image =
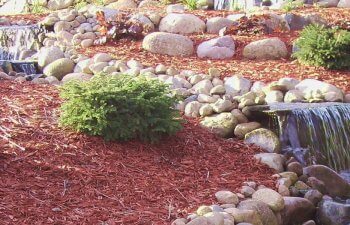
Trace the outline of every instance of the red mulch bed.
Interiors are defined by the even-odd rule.
[[[313,78],[333,84],[347,92],[350,92],[350,71],[341,71],[327,70],[323,68],[302,65],[291,59],[271,60],[251,60],[243,59],[242,52],[245,45],[253,41],[269,37],[279,37],[286,43],[290,52],[291,50],[293,41],[298,37],[298,32],[294,31],[289,33],[276,33],[269,35],[243,36],[232,36],[236,43],[236,54],[232,59],[220,60],[215,60],[201,59],[193,55],[189,57],[177,57],[150,53],[142,49],[142,40],[121,39],[117,43],[109,44],[102,46],[95,46],[85,49],[80,49],[79,52],[88,56],[92,56],[98,52],[106,52],[112,54],[118,59],[128,60],[135,59],[140,61],[147,66],[154,66],[161,63],[167,66],[171,66],[180,69],[188,69],[203,73],[206,73],[210,67],[215,67],[221,69],[223,76],[228,76],[234,74],[241,74],[255,81],[263,81],[268,82],[275,81],[283,77],[291,77],[299,79]],[[201,35],[192,35],[190,36],[197,46],[203,41],[216,37],[215,35],[207,34]]]
[[[17,15],[3,16],[3,18],[5,18],[9,19],[10,22],[17,22],[21,20],[28,21],[32,24],[37,23],[44,19],[48,14],[21,14]]]
[[[111,224],[167,224],[175,218],[190,212],[201,204],[210,204],[216,202],[212,195],[220,189],[238,190],[243,181],[253,180],[272,188],[274,184],[271,170],[253,160],[252,155],[261,150],[256,147],[248,146],[237,140],[226,140],[216,137],[199,126],[197,121],[187,119],[182,130],[174,136],[166,138],[159,143],[154,145],[133,141],[120,143],[116,142],[105,143],[101,138],[83,135],[59,128],[57,122],[60,103],[57,89],[52,86],[0,81],[0,199],[0,220],[2,224],[98,224],[104,222]]]

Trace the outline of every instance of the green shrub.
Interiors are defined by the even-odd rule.
[[[197,0],[182,0],[182,3],[190,10],[196,10],[197,8]]]
[[[289,0],[283,4],[282,9],[283,10],[286,12],[289,12],[296,9],[303,7],[303,5],[304,5],[302,1],[299,1]]]
[[[327,28],[322,26],[316,25],[309,25],[302,31],[299,39],[297,40],[296,45],[299,50],[292,55],[297,58],[299,62],[304,64],[316,66],[320,66],[324,67],[328,69],[346,69],[350,68],[350,32],[334,28]]]
[[[171,97],[168,87],[157,80],[147,80],[143,77],[134,78],[126,75],[113,76],[109,75],[101,74],[86,82],[71,81],[61,87],[60,95],[65,101],[61,107],[61,111],[60,124],[72,128],[77,131],[89,134],[102,136],[107,140],[122,140],[139,139],[154,142],[164,135],[175,134],[181,127],[181,121],[178,113],[173,107],[177,101],[176,97]]]

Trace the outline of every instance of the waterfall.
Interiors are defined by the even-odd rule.
[[[350,170],[350,104],[340,103],[294,103],[290,104],[282,103],[271,105],[267,108],[260,108],[253,109],[254,114],[267,127],[279,134],[284,153],[292,155],[300,162],[305,165],[318,164],[322,164],[330,167],[337,171]]]
[[[324,164],[338,171],[348,169],[350,168],[350,104],[341,104],[322,107],[294,109],[289,113],[286,119],[285,124],[280,133],[283,144],[290,146],[292,150],[302,151],[304,155],[311,160],[307,163],[317,163]]]
[[[214,0],[214,9],[217,10],[237,10],[244,9],[244,10],[252,8],[256,6],[260,6],[262,0]]]
[[[25,26],[6,26],[0,27],[0,60],[18,60],[20,55],[21,51],[28,50],[38,50],[39,46],[38,36],[41,31],[38,25],[27,25]]]

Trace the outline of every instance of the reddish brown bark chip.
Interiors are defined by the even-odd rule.
[[[163,139],[159,144],[153,145],[133,141],[120,143],[116,142],[106,143],[100,138],[77,134],[61,129],[57,125],[59,101],[57,89],[52,86],[27,83],[20,84],[8,81],[0,81],[0,134],[9,138],[0,138],[0,222],[12,224],[95,224],[103,222],[110,224],[168,224],[172,219],[192,211],[201,204],[215,204],[214,193],[221,189],[237,190],[243,181],[254,180],[269,187],[273,187],[272,171],[254,161],[251,156],[260,150],[255,147],[246,146],[241,141],[220,139],[201,128],[196,120],[188,120],[184,124],[184,128],[174,136]]]

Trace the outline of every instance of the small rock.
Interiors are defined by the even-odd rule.
[[[191,101],[193,102],[188,103],[185,108],[185,115],[189,117],[199,117],[199,109],[201,108],[202,104],[200,102],[196,101]]]
[[[259,128],[245,135],[245,143],[252,144],[254,144],[262,148],[266,151],[272,153],[279,153],[281,149],[281,145],[279,139],[275,133],[267,129],[263,128]]]
[[[315,165],[304,168],[304,174],[308,175],[309,176],[316,177],[316,178],[324,183],[328,193],[332,196],[346,197],[350,197],[350,184],[340,176],[334,171],[331,169],[325,166],[321,165]]]
[[[257,154],[253,157],[255,158],[260,162],[279,172],[280,172],[284,171],[284,167],[283,167],[285,160],[284,156],[279,154],[273,153],[259,153],[261,154]]]
[[[215,193],[215,196],[219,203],[224,204],[238,204],[239,200],[236,194],[232,192],[228,191],[217,191],[219,192]]]
[[[217,113],[226,112],[227,112],[231,111],[234,107],[234,105],[231,101],[227,100],[219,99],[213,104],[212,105],[213,110]]]
[[[251,197],[255,191],[254,189],[248,186],[242,186],[241,191],[240,190],[241,194],[242,194],[246,197]]]
[[[303,173],[303,166],[298,162],[291,162],[293,163],[289,163],[287,166],[287,171],[291,172],[295,172],[293,173],[297,174],[297,176],[301,176]]]
[[[255,192],[252,196],[252,199],[262,202],[266,203],[273,211],[277,212],[283,209],[284,207],[284,201],[282,196],[277,192],[271,189],[265,188],[264,189],[260,189]]]
[[[250,122],[246,123],[242,123],[237,125],[234,131],[235,136],[241,139],[243,139],[247,133],[249,133],[261,127],[261,124],[257,122]]]
[[[265,39],[253,42],[244,47],[243,51],[243,55],[245,58],[252,59],[256,59],[260,60],[265,59],[277,59],[284,58],[288,55],[288,51],[286,46],[285,43],[278,38],[267,38],[269,39]]]
[[[212,212],[212,211],[211,207],[203,205],[204,206],[200,206],[197,210],[196,213],[200,216],[202,216],[208,213]]]
[[[316,205],[321,201],[323,196],[322,193],[321,193],[317,190],[310,190],[305,193],[304,198],[309,200],[310,202],[314,204],[314,206],[318,206]]]
[[[315,207],[311,202],[306,199],[297,197],[283,197],[285,204],[285,206],[281,213],[284,223],[284,224],[289,225],[296,224],[300,224],[312,219],[314,215],[315,211]]]

